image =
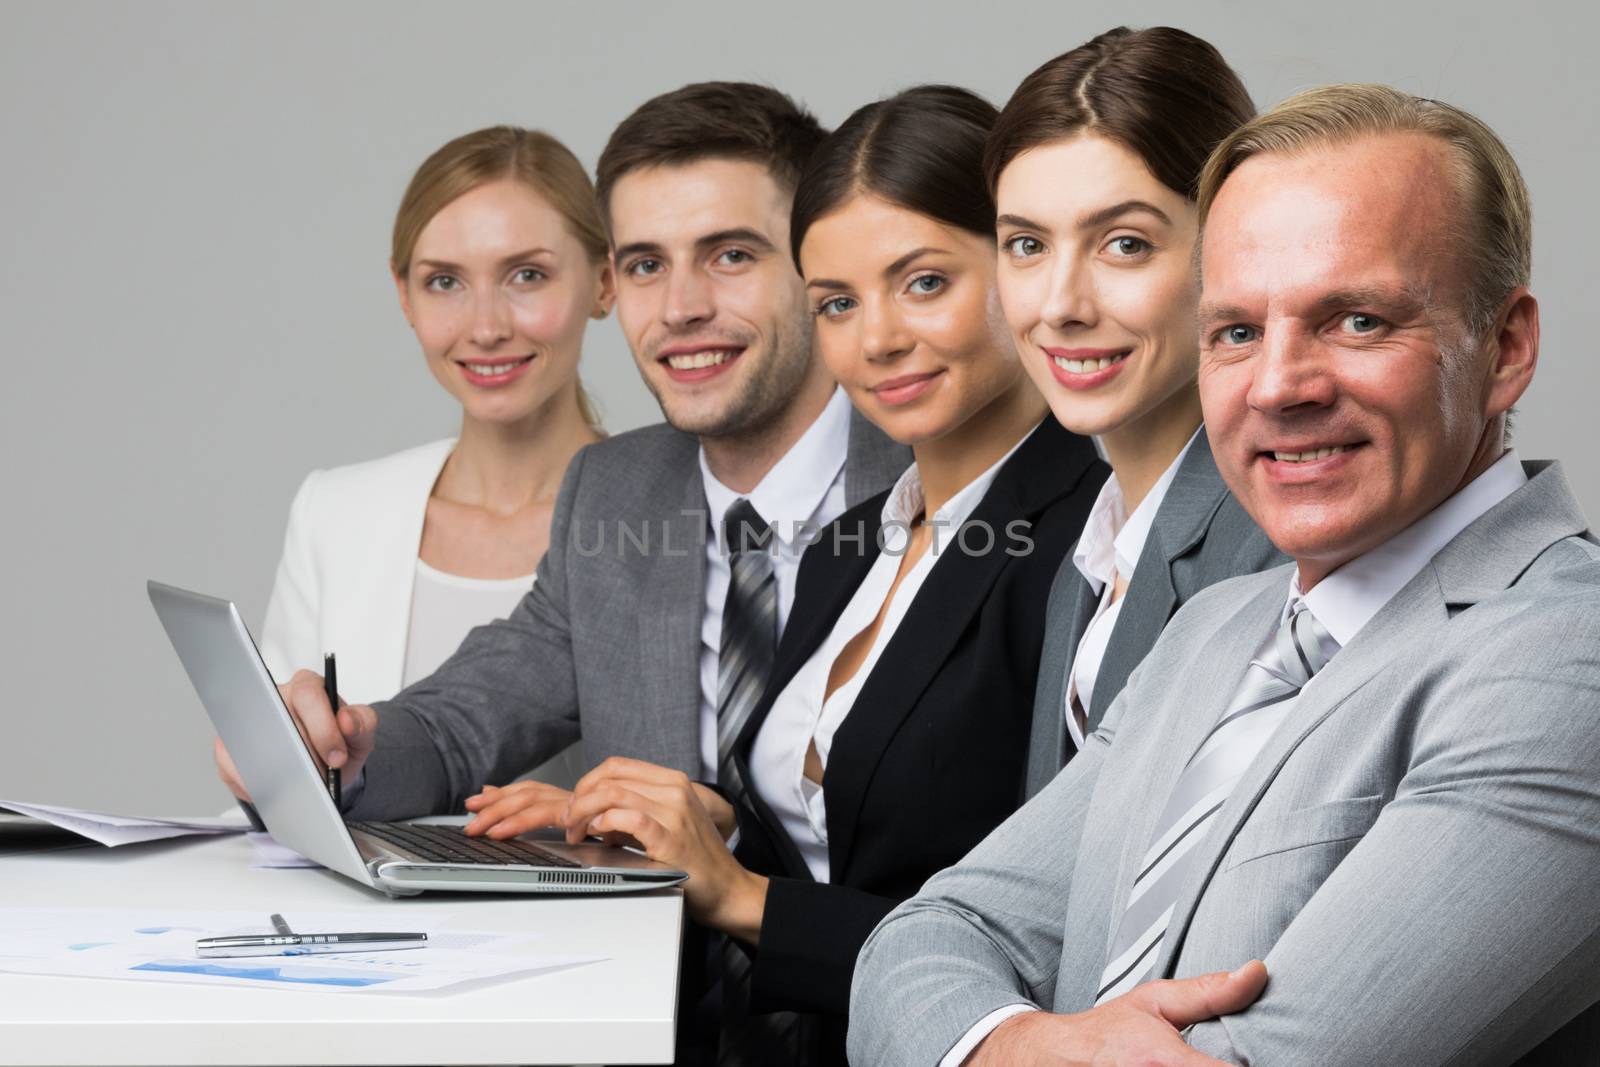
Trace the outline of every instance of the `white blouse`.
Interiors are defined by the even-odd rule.
[[[884,609],[909,541],[910,525],[924,511],[924,495],[918,467],[913,463],[897,481],[883,507],[879,554],[827,637],[777,697],[755,740],[749,760],[753,784],[800,851],[815,880],[826,883],[830,877],[824,788],[805,777],[806,754],[813,743],[825,769],[835,735],[941,553],[958,552],[957,531],[975,509],[1001,467],[1020,446],[1021,440],[1003,457],[956,494],[926,522],[933,528],[929,548],[907,573]],[[869,627],[882,610],[884,619],[860,668],[831,694],[827,695],[828,678],[837,657],[847,644]]]
[[[1073,555],[1073,563],[1099,598],[1096,610],[1078,644],[1073,662],[1069,665],[1063,711],[1071,738],[1079,749],[1083,748],[1086,717],[1100,669],[1126,595],[1112,601],[1117,576],[1124,576],[1131,580],[1156,516],[1177,471],[1199,433],[1198,429],[1130,516],[1115,472],[1107,478],[1092,508]]]
[[[474,579],[439,571],[417,558],[403,673],[403,686],[407,686],[433,673],[460,645],[470,630],[493,620],[507,617],[533,585],[534,575],[507,579]]]

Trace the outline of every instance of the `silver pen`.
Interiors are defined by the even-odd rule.
[[[310,934],[294,932],[280,913],[270,916],[276,934],[228,936],[198,939],[195,946],[197,956],[204,958],[274,955],[301,955],[325,953],[377,951],[425,947],[428,934],[421,932],[359,932]]]

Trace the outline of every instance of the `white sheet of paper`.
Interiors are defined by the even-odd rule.
[[[243,817],[187,820],[124,815],[64,807],[33,804],[28,802],[0,799],[0,806],[30,817],[45,821],[108,846],[114,846],[189,835],[243,832],[249,828]]]
[[[537,953],[538,934],[430,929],[426,948],[361,953],[204,958],[195,955],[194,942],[203,937],[273,932],[266,916],[244,911],[174,912],[147,910],[0,908],[0,971],[21,973],[342,993],[435,993],[471,982],[509,979],[597,962],[607,957]],[[284,918],[297,933],[414,930],[418,922],[399,909],[372,908],[360,910],[285,913]],[[430,925],[448,918],[444,913],[428,912]]]
[[[321,865],[290,848],[279,843],[268,833],[252,831],[246,834],[255,851],[251,866],[255,868],[315,868]]]

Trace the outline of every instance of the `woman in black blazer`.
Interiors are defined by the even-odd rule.
[[[580,782],[568,818],[569,831],[629,835],[653,857],[690,872],[685,888],[691,918],[731,936],[720,967],[731,996],[721,1014],[723,1062],[841,1062],[849,988],[856,955],[875,924],[933,874],[958,860],[1018,806],[1051,578],[1074,542],[1107,472],[1089,441],[1060,427],[1019,365],[995,295],[994,213],[981,171],[982,146],[996,110],[966,90],[927,85],[860,109],[825,142],[799,182],[790,239],[816,313],[818,350],[859,409],[893,438],[912,446],[916,461],[893,489],[849,511],[818,535],[800,565],[794,602],[762,697],[744,724],[733,758],[738,780],[720,782],[733,810],[714,810],[682,775],[633,761],[610,759]],[[739,838],[731,851],[723,839],[736,814]]]

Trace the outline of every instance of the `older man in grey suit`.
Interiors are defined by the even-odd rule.
[[[348,705],[334,718],[317,675],[302,670],[283,692],[323,759],[346,774],[345,809],[356,819],[389,819],[472,809],[478,814],[467,831],[502,837],[556,822],[569,801],[567,790],[534,781],[494,789],[581,738],[588,763],[613,755],[640,758],[712,783],[760,690],[793,590],[798,558],[810,538],[844,509],[890,486],[910,461],[910,454],[857,415],[812,352],[810,310],[788,250],[788,219],[795,182],[823,131],[811,116],[776,89],[741,83],[702,83],[651,99],[620,124],[601,155],[597,191],[612,239],[620,318],[641,373],[668,421],[585,447],[571,462],[555,505],[549,546],[532,589],[509,618],[475,629],[438,672],[374,707]],[[741,553],[723,537],[724,520],[758,531],[771,550]],[[732,810],[707,788],[703,796],[731,830]]]
[[[1203,178],[1202,400],[1220,471],[1240,502],[1295,564],[1208,588],[1181,610],[1078,756],[1035,800],[880,925],[858,960],[849,1043],[853,1063],[1470,1065],[1594,1063],[1600,1037],[1600,667],[1600,548],[1556,464],[1521,464],[1506,444],[1506,417],[1535,372],[1538,308],[1527,288],[1532,233],[1527,195],[1515,163],[1489,128],[1457,109],[1378,86],[1336,86],[1301,94],[1250,123],[1218,148]]]

